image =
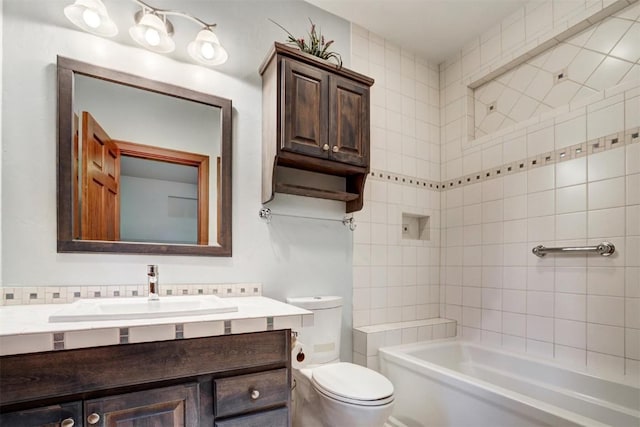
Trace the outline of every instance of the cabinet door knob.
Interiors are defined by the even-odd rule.
[[[328,144],[324,144],[322,148],[324,151],[328,151],[330,147],[329,146]]]
[[[332,147],[332,151],[335,153],[339,151],[339,147],[336,145],[335,145]]]
[[[61,422],[61,427],[73,427],[75,423],[73,419],[71,418],[67,418]]]
[[[260,397],[260,393],[259,390],[255,389],[252,389],[250,395],[250,396],[252,400],[256,400]]]
[[[90,425],[97,424],[100,420],[100,416],[96,413],[91,413],[87,418],[87,420],[88,424],[92,424]]]

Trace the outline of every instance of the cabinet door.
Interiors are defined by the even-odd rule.
[[[329,149],[327,128],[328,124],[328,74],[315,68],[283,58],[282,67],[284,86],[284,102],[281,106],[281,137],[280,146],[282,150],[317,157],[327,158]]]
[[[0,414],[0,426],[31,427],[82,427],[82,405],[80,401],[22,411]]]
[[[86,401],[85,406],[86,426],[95,427],[190,427],[199,425],[198,406],[198,398],[199,388],[197,384],[188,384],[172,387],[160,388],[125,394],[117,395]]]
[[[231,418],[220,421],[216,420],[215,427],[285,427],[289,425],[288,416],[288,409],[284,407],[278,409],[260,412],[249,415]]]
[[[369,135],[370,131],[369,112],[369,87],[337,76],[331,76],[329,92],[329,137],[331,158],[334,160],[359,166],[367,166],[369,155]]]

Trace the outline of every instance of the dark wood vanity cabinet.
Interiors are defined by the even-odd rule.
[[[82,426],[82,401],[76,401],[30,409],[0,414],[0,426],[25,427],[29,426],[56,427],[73,427]]]
[[[60,426],[140,427],[257,426],[289,426],[290,386],[291,382],[289,330],[104,347],[0,357],[0,425],[21,427]]]
[[[199,426],[199,411],[198,404],[200,396],[198,383],[190,383],[171,387],[156,388],[138,392],[114,395],[85,401],[84,406],[85,421],[88,426],[122,427],[127,426],[169,426],[173,427],[182,426]]]
[[[366,177],[369,171],[370,109],[369,91],[374,81],[370,78],[301,52],[276,42],[260,70],[263,80],[263,203],[270,201],[277,192],[345,201],[347,213],[360,210]],[[292,180],[290,173],[283,173],[283,168],[292,169],[345,178],[341,188],[324,188],[318,184],[317,175],[306,184],[304,175],[298,175]]]

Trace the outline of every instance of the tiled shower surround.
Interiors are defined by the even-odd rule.
[[[361,28],[352,26],[352,68],[376,79],[371,94],[371,167],[383,177],[369,177],[366,185],[364,209],[354,215],[358,226],[354,233],[353,276],[354,295],[353,318],[354,327],[434,318],[439,316],[440,208],[440,192],[433,184],[440,181],[439,106],[438,66],[423,61],[393,44]],[[403,214],[429,216],[430,240],[415,240],[403,238]]]
[[[415,118],[429,122],[438,115],[440,120],[440,179],[417,168],[415,175],[372,155],[372,175],[368,180],[366,209],[357,218],[364,231],[354,236],[354,325],[362,330],[373,325],[417,319],[440,317],[457,321],[459,337],[555,359],[581,370],[640,376],[640,117],[640,74],[638,44],[632,44],[623,57],[613,51],[626,36],[637,31],[640,4],[632,1],[551,1],[530,3],[481,36],[439,66],[439,114],[429,109]],[[602,83],[588,97],[567,91],[550,106],[496,127],[487,135],[475,137],[472,90],[495,81],[535,59],[549,61],[561,52],[570,39],[583,44],[568,65],[580,54],[606,44],[596,76]],[[397,223],[409,205],[435,217],[430,242],[404,240]],[[558,246],[593,245],[608,240],[616,245],[616,254],[608,258],[591,255],[537,257],[530,252],[535,245]],[[391,262],[402,262],[412,245],[419,249],[416,272],[430,278],[427,286],[399,285],[389,277]],[[387,50],[367,50],[368,60],[353,60],[356,69],[378,78],[370,67],[388,59]],[[438,295],[440,310],[416,311],[417,301],[432,301]],[[630,62],[622,78],[619,67],[609,67],[604,55]],[[389,150],[395,144],[404,157],[402,138],[387,138],[382,146]],[[356,48],[356,36],[366,36],[362,30],[354,27],[352,56],[366,56]],[[371,126],[389,126],[388,116],[377,116]],[[581,81],[583,88],[595,82],[593,71]],[[387,100],[378,99],[378,108],[390,109]],[[517,81],[516,70],[509,84],[531,85]],[[368,33],[369,46],[381,40]],[[610,25],[619,31],[600,31]],[[407,265],[400,270],[413,277]],[[572,86],[567,79],[556,86]]]

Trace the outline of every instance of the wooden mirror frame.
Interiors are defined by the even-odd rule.
[[[232,253],[232,137],[231,129],[232,119],[232,104],[231,100],[148,79],[134,75],[97,66],[58,56],[57,61],[58,117],[57,137],[58,141],[57,164],[57,252],[102,252],[140,254],[211,256],[230,257]],[[73,239],[73,161],[72,156],[74,131],[73,130],[73,79],[75,74],[82,75],[182,99],[220,108],[221,114],[220,166],[217,193],[217,242],[219,246],[209,246],[201,245],[79,240]]]

